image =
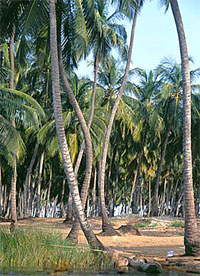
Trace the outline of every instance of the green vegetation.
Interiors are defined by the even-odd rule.
[[[57,271],[62,270],[78,270],[87,269],[98,270],[108,268],[111,264],[111,258],[105,253],[91,251],[69,246],[66,241],[62,239],[61,234],[45,232],[41,230],[18,230],[12,235],[6,231],[2,230],[0,232],[0,267],[30,267],[38,267],[48,269],[53,269]]]
[[[176,221],[172,222],[169,226],[170,227],[179,227],[184,228],[185,226],[185,222],[183,221]]]
[[[152,221],[150,220],[152,219],[144,219],[140,221],[138,221],[138,222],[133,224],[134,227],[138,228],[142,228],[149,227],[150,226]]]

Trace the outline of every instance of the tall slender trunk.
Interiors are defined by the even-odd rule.
[[[132,52],[133,48],[134,37],[136,25],[137,17],[137,10],[136,10],[134,15],[131,32],[130,42],[129,46],[127,62],[125,72],[121,86],[115,102],[113,107],[111,113],[109,121],[105,135],[105,138],[103,147],[103,151],[101,161],[101,172],[99,176],[100,178],[100,186],[101,194],[100,192],[101,200],[102,224],[102,230],[105,232],[109,231],[114,230],[114,229],[109,222],[108,217],[106,212],[105,199],[105,193],[104,189],[105,183],[105,172],[107,155],[110,137],[114,120],[117,110],[121,98],[127,82],[130,65]]]
[[[52,166],[50,166],[49,180],[49,184],[48,189],[46,201],[45,212],[45,216],[46,218],[49,210],[49,205],[50,197],[52,182]]]
[[[164,187],[163,192],[161,198],[160,208],[159,212],[159,216],[163,216],[164,214],[164,205],[166,197],[166,191],[167,183],[167,179],[165,176],[164,183]]]
[[[128,213],[130,213],[131,205],[133,200],[133,196],[135,191],[136,183],[136,181],[138,177],[139,169],[141,162],[140,163],[141,159],[141,154],[139,158],[139,159],[135,173],[133,183],[132,181],[132,186],[130,198],[128,206]]]
[[[67,210],[66,217],[64,221],[64,223],[70,221],[72,221],[73,217],[73,205],[71,192],[69,191],[67,206]]]
[[[16,196],[16,192],[17,174],[17,161],[16,154],[13,153],[13,164],[11,182],[11,215],[12,223],[14,223],[14,227],[16,228],[17,226],[17,215]],[[10,78],[9,87],[12,89],[14,89],[14,47],[15,28],[13,28],[13,33],[11,37],[9,46],[10,56]],[[14,128],[15,126],[15,120],[13,114],[11,116],[11,123]]]
[[[148,217],[150,217],[151,211],[151,181],[152,179],[150,175],[148,185],[149,189],[148,187],[148,191],[149,197],[148,195],[149,199],[148,214]]]
[[[98,57],[95,57],[94,75],[93,91],[92,94],[91,106],[90,113],[87,125],[89,129],[90,129],[93,119],[94,115],[95,103],[96,92],[97,82],[97,75],[98,71],[99,61]],[[82,158],[85,147],[85,143],[83,140],[83,144],[82,142],[81,146],[76,162],[74,171],[77,176],[78,172]]]
[[[190,79],[189,62],[187,46],[183,23],[177,0],[171,0],[170,3],[176,26],[179,42],[180,51],[181,59],[181,65],[183,84],[183,147],[183,152],[184,166],[183,170],[184,176],[184,184],[185,224],[185,230],[184,239],[185,249],[186,255],[200,255],[200,246],[199,235],[195,213],[194,196],[193,186],[192,169],[192,163],[191,140],[191,94]]]
[[[39,144],[37,141],[36,143],[32,157],[28,168],[27,171],[24,187],[23,202],[23,216],[26,217],[27,217],[28,213],[28,206],[29,208],[28,199],[28,188],[30,185],[31,175],[33,166],[35,162],[35,161],[39,146]]]
[[[94,114],[95,102],[96,91],[97,81],[98,66],[99,62],[98,57],[97,58],[96,56],[95,61],[94,80],[92,96],[91,107],[90,114],[87,126],[88,128],[89,129],[90,129],[92,122]],[[86,201],[87,199],[90,182],[85,178],[82,186],[81,193],[81,199],[83,207],[83,210],[85,210]],[[71,229],[71,230],[68,236],[74,243],[77,243],[78,239],[78,229],[79,229],[78,225],[74,225],[77,224],[78,224],[78,222],[76,218]],[[84,141],[79,152],[75,167],[75,175],[77,175],[80,164],[83,154],[85,146],[85,145]],[[86,160],[88,159],[87,154],[89,154],[87,148],[87,140],[86,143]],[[87,167],[86,170],[87,172]]]
[[[78,103],[72,90],[70,86],[67,78],[65,74],[62,56],[61,48],[59,46],[60,52],[60,60],[59,67],[64,86],[65,86],[70,103],[77,116],[83,132],[86,149],[86,164],[85,175],[83,185],[85,187],[84,191],[82,188],[82,193],[81,193],[84,200],[85,202],[86,200],[90,183],[92,169],[93,155],[92,143],[90,134],[89,129],[86,123],[83,115]]]
[[[64,200],[65,188],[66,182],[65,178],[63,178],[62,187],[61,201],[60,204],[61,213],[60,216],[61,218],[65,216]]]
[[[63,165],[65,172],[70,191],[71,191],[73,200],[75,205],[75,210],[78,218],[81,224],[82,229],[86,237],[88,242],[92,248],[98,248],[103,249],[103,245],[101,243],[96,237],[93,232],[86,218],[82,205],[78,188],[77,181],[75,177],[68,147],[65,134],[63,122],[62,108],[60,91],[59,70],[58,58],[57,43],[56,17],[55,0],[50,0],[50,45],[51,55],[52,71],[51,69],[52,77],[53,103],[55,119],[56,123],[56,129],[63,161]]]
[[[42,175],[44,160],[44,152],[43,152],[40,159],[39,171],[38,178],[37,196],[36,201],[36,215],[34,216],[39,217],[40,215],[40,209],[41,205],[40,207],[41,197],[41,187]]]
[[[97,178],[97,172],[96,167],[95,165],[94,172],[94,178],[93,183],[92,198],[92,216],[96,216],[96,203],[97,199],[96,194]]]
[[[158,203],[159,187],[161,174],[164,161],[167,147],[169,136],[170,132],[168,131],[164,142],[163,149],[161,156],[161,158],[159,164],[157,175],[155,188],[153,200],[152,207],[152,216],[158,216],[159,212],[158,207]]]

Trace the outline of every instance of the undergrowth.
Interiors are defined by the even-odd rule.
[[[108,268],[111,264],[111,259],[108,255],[103,252],[98,252],[90,250],[86,250],[75,247],[68,247],[70,246],[66,241],[62,239],[62,236],[56,233],[51,233],[40,230],[17,230],[13,235],[4,230],[0,230],[0,267],[29,267],[52,268],[68,270],[101,269]]]

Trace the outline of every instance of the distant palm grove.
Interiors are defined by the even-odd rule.
[[[183,22],[177,0],[166,0],[162,2],[168,12],[172,12],[174,20],[171,24],[176,26],[180,50],[181,64],[164,57],[158,66],[147,72],[141,68],[134,68],[134,36],[141,10],[146,1],[139,0],[0,0],[0,170],[0,216],[9,219],[16,230],[18,219],[30,217],[62,217],[66,220],[73,220],[73,226],[67,238],[76,244],[80,225],[91,248],[104,249],[102,244],[95,235],[87,219],[88,216],[102,216],[102,231],[115,236],[115,230],[108,218],[115,215],[166,216],[180,216],[185,218],[185,228],[184,243],[187,256],[200,254],[200,240],[196,217],[200,216],[200,88],[199,82],[200,68],[191,71]],[[89,77],[79,77],[76,73],[82,59],[93,65],[93,74]],[[127,31],[123,25],[123,19],[130,19],[130,41],[127,41]]]

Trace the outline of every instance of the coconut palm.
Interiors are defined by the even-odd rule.
[[[60,147],[63,161],[63,164],[69,187],[73,198],[76,210],[76,213],[80,222],[82,228],[87,239],[89,244],[94,248],[103,248],[103,246],[93,233],[89,224],[86,218],[83,210],[79,193],[78,188],[77,182],[74,174],[70,156],[63,126],[62,109],[60,93],[59,70],[58,57],[57,42],[56,17],[55,0],[50,0],[49,5],[50,11],[50,46],[51,52],[52,74],[53,101],[53,102],[57,133]]]
[[[185,251],[186,255],[199,255],[200,251],[199,233],[198,230],[196,217],[195,213],[194,198],[193,186],[192,169],[192,164],[191,141],[191,90],[190,81],[189,62],[187,46],[183,23],[177,0],[172,0],[166,4],[170,4],[175,22],[179,41],[180,52],[181,58],[181,67],[183,83],[183,153],[184,165],[183,169],[184,177],[184,191],[185,213],[185,232],[184,237]]]
[[[102,228],[104,232],[110,232],[114,231],[113,227],[111,225],[108,220],[108,217],[106,212],[105,199],[104,185],[105,179],[105,175],[106,161],[109,143],[112,127],[119,103],[126,85],[128,74],[130,67],[131,58],[133,47],[134,36],[138,11],[139,11],[143,3],[143,1],[130,1],[128,5],[129,6],[124,5],[126,1],[118,1],[119,3],[119,10],[123,11],[124,7],[128,8],[129,11],[131,11],[131,16],[134,12],[134,15],[132,25],[130,42],[129,47],[125,72],[121,87],[120,86],[119,92],[114,105],[112,109],[107,129],[105,134],[105,138],[104,143],[101,161],[100,167],[101,165],[101,172],[99,176],[100,189],[101,193],[101,201],[102,221]]]

